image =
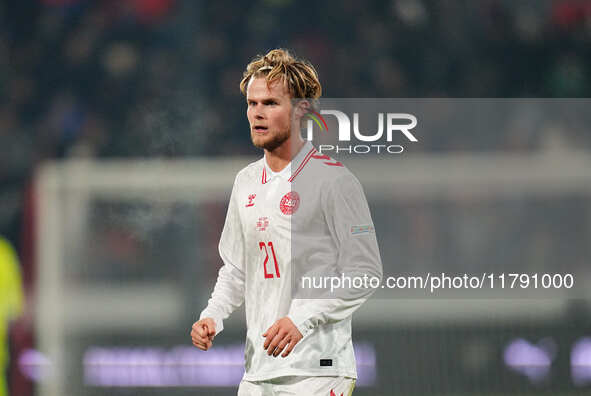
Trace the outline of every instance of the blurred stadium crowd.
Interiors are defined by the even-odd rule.
[[[591,0],[534,0],[516,2],[497,0],[446,2],[427,0],[309,2],[303,3],[290,0],[260,0],[255,2],[156,0],[7,0],[1,8],[0,47],[0,84],[2,103],[0,109],[0,143],[6,149],[0,160],[0,231],[17,243],[15,223],[22,208],[22,194],[36,164],[46,159],[79,156],[106,157],[150,156],[159,157],[252,154],[238,83],[245,63],[256,54],[278,45],[291,48],[317,65],[327,97],[586,97],[591,92]],[[530,133],[523,136],[504,136],[486,150],[531,150],[541,146],[542,134]],[[426,150],[467,150],[480,147],[478,136],[454,147],[455,139],[435,139],[421,147]]]

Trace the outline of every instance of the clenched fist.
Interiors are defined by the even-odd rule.
[[[193,345],[202,350],[206,351],[212,346],[212,342],[214,338],[216,333],[214,320],[211,318],[203,318],[193,324],[190,335],[191,335]]]

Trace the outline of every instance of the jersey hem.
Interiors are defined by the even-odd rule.
[[[287,370],[282,370],[257,374],[249,374],[245,373],[242,380],[251,381],[263,381],[286,376],[320,377],[325,376],[346,377],[354,379],[357,379],[357,373],[348,371],[338,370],[303,370],[285,369]]]

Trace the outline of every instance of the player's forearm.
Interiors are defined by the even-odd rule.
[[[236,309],[244,302],[244,274],[231,264],[226,264],[219,270],[218,278],[212,294],[207,306],[201,313],[200,318],[209,317],[213,318],[216,323],[216,333],[219,333],[223,328],[223,321]]]
[[[366,300],[365,298],[359,298],[350,300],[336,299],[320,299],[312,300],[306,299],[298,300],[294,300],[288,316],[294,323],[303,336],[320,326],[341,321],[350,317]]]
[[[375,290],[371,285],[381,285],[382,273],[382,265],[375,236],[367,235],[360,238],[353,238],[342,245],[337,262],[337,270],[331,275],[337,278],[339,286],[332,288],[337,282],[329,282],[321,289],[303,291],[302,295],[314,298],[310,299],[297,299],[293,301],[288,315],[303,335],[318,326],[343,320],[349,317],[372,295]],[[303,287],[303,282],[298,283]],[[322,276],[326,278],[330,276]]]

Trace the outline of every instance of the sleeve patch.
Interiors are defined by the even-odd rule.
[[[351,235],[355,236],[356,235],[366,234],[375,233],[375,229],[373,225],[355,225],[351,226],[350,231]]]

